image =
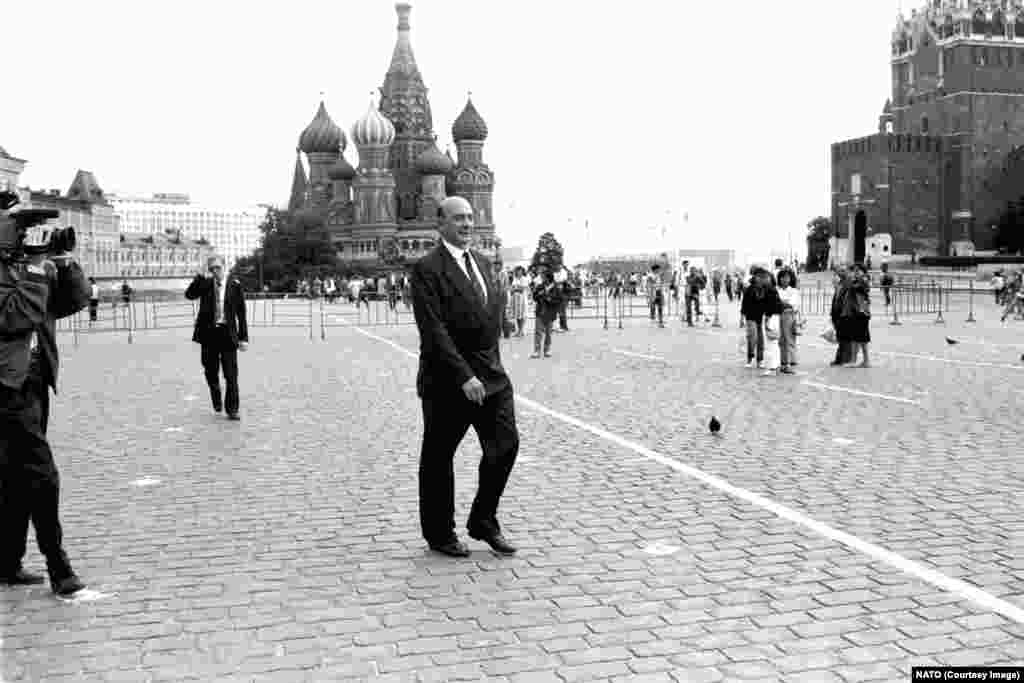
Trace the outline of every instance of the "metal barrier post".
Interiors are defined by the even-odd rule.
[[[945,324],[942,313],[942,290],[941,285],[936,285],[936,291],[938,298],[938,302],[937,311],[938,309],[937,317],[934,324]]]
[[[313,328],[314,324],[313,313],[313,301],[311,297],[309,300],[309,337],[310,341],[313,341]]]
[[[616,303],[618,322],[618,329],[621,330],[623,329],[623,324],[622,320],[624,311],[624,301],[623,297],[627,295],[622,291]]]
[[[900,290],[897,288],[893,288],[892,293],[893,318],[889,324],[894,326],[898,326],[902,325],[898,317],[898,305],[899,299],[898,299]]]
[[[326,313],[324,307],[324,302],[321,298],[320,305],[320,310],[321,332],[321,340],[324,341],[326,340],[326,318],[325,320]]]
[[[604,304],[604,318],[603,329],[606,330],[608,329],[608,293],[604,292],[602,297]],[[600,289],[599,291],[599,296],[601,296]]]
[[[969,315],[966,321],[968,323],[976,323],[973,311],[973,307],[974,283],[973,279],[969,281]],[[948,296],[947,301],[948,303]]]
[[[715,308],[714,317],[713,321],[711,325],[712,328],[718,328],[722,327],[719,317],[719,302],[716,297],[715,304]]]
[[[134,303],[126,303],[126,317],[128,332],[128,340],[129,344],[133,343],[134,314]]]

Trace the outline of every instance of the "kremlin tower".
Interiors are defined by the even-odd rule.
[[[300,135],[289,210],[318,217],[325,225],[339,256],[350,265],[365,271],[396,267],[416,261],[437,243],[437,209],[446,196],[457,194],[471,202],[476,216],[476,248],[493,257],[497,251],[492,212],[493,174],[482,158],[488,128],[470,99],[451,129],[458,154],[458,163],[438,148],[426,86],[413,55],[410,37],[410,4],[401,1],[395,6],[398,16],[397,39],[380,93],[379,104],[372,100],[367,111],[351,126],[351,139],[359,153],[356,168],[345,159],[346,136],[321,103],[313,120]],[[300,154],[307,156],[309,171],[307,180]]]

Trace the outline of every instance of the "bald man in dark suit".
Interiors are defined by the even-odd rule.
[[[431,549],[451,557],[467,557],[470,551],[455,535],[453,457],[469,426],[474,426],[484,454],[479,465],[479,484],[466,527],[470,537],[485,542],[498,554],[510,555],[517,551],[504,537],[497,519],[497,509],[518,452],[519,438],[515,418],[513,387],[501,363],[499,344],[504,302],[492,278],[492,265],[485,257],[467,248],[473,229],[473,209],[462,197],[448,197],[439,208],[440,244],[414,265],[411,285],[414,312],[420,336],[420,360],[416,386],[424,414],[424,431],[419,470],[420,515],[422,533]]]

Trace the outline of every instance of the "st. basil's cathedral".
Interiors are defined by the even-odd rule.
[[[450,131],[457,150],[457,161],[438,149],[426,87],[413,55],[410,39],[410,4],[397,3],[398,34],[389,68],[380,91],[379,108],[375,102],[351,127],[351,138],[358,151],[358,166],[354,168],[344,157],[348,139],[321,103],[315,117],[300,135],[289,209],[325,226],[339,257],[350,265],[367,269],[417,260],[437,243],[437,209],[446,196],[459,195],[470,201],[475,213],[475,248],[494,257],[501,243],[495,238],[492,205],[494,175],[483,159],[483,147],[489,130],[470,98]],[[300,155],[305,154],[309,165],[308,179]]]

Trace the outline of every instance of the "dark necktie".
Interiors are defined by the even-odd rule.
[[[467,273],[470,280],[477,295],[482,303],[486,304],[486,295],[474,271],[471,258],[468,250],[463,252],[463,257]]]
[[[219,280],[215,279],[215,323],[219,323],[223,318],[222,301],[221,290],[222,284]]]

